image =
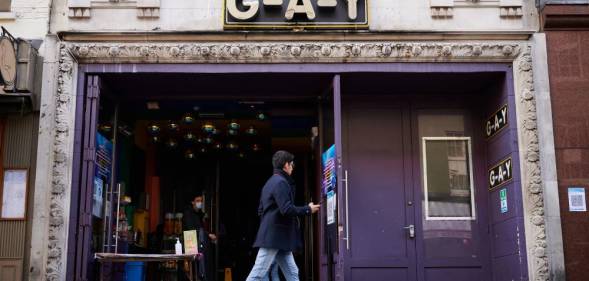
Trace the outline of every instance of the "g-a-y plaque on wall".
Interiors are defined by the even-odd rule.
[[[510,157],[501,161],[490,169],[489,170],[488,175],[489,189],[491,190],[495,188],[503,185],[508,182],[512,180],[513,176],[512,169],[512,158]]]
[[[485,135],[487,139],[492,137],[505,128],[508,124],[508,108],[507,104],[504,105],[490,117],[486,120],[484,131],[485,131]]]
[[[368,19],[367,0],[224,0],[224,29],[306,29],[364,29],[368,28]]]

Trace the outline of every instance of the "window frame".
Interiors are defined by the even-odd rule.
[[[422,173],[424,196],[424,213],[426,221],[459,221],[476,220],[476,210],[475,189],[472,154],[472,138],[464,136],[465,137],[422,137]],[[427,155],[426,151],[427,145],[427,141],[467,141],[467,148],[469,171],[471,211],[471,216],[467,217],[433,217],[429,216],[428,184],[427,181]]]

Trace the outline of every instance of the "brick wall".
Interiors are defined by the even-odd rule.
[[[587,266],[589,259],[589,212],[569,212],[568,206],[567,188],[573,186],[584,186],[589,192],[589,30],[587,31],[547,31],[548,61],[554,124],[554,132],[557,163],[557,171],[561,212],[566,274],[568,281],[578,281],[587,280]]]

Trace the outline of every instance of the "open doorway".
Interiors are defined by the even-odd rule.
[[[142,253],[173,253],[177,237],[182,241],[182,219],[192,207],[191,202],[197,194],[203,198],[202,218],[203,228],[216,238],[208,238],[205,268],[207,280],[245,280],[254,262],[257,251],[252,246],[259,224],[257,211],[261,189],[272,173],[271,157],[276,150],[287,150],[294,154],[298,169],[293,175],[297,184],[295,204],[302,205],[319,199],[319,135],[321,98],[329,90],[330,76],[316,75],[301,78],[291,75],[250,75],[246,77],[238,75],[143,74],[139,75],[106,75],[101,78],[101,90],[96,127],[96,168],[94,187],[92,226],[92,251],[97,252]],[[300,223],[302,247],[295,255],[302,280],[312,280],[317,273],[319,219],[305,218]],[[179,265],[174,263],[161,263],[143,268],[147,280],[179,280]],[[114,266],[105,274],[112,280],[125,280],[129,270],[123,266]],[[274,92],[282,85],[293,85],[284,89],[284,93]],[[160,88],[164,80],[167,88]]]

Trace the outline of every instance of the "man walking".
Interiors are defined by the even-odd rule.
[[[254,246],[259,248],[254,266],[246,280],[248,281],[263,280],[267,278],[271,266],[275,260],[288,281],[299,281],[298,270],[292,252],[300,245],[297,221],[297,216],[310,215],[317,212],[321,206],[312,202],[305,206],[294,206],[294,181],[291,177],[294,166],[294,156],[286,151],[277,151],[273,156],[272,161],[274,173],[263,187],[260,200],[261,221]]]

